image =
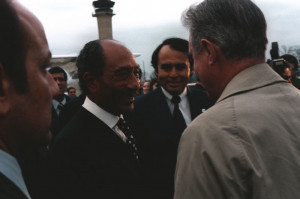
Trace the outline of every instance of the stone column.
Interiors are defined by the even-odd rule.
[[[115,3],[113,1],[107,0],[97,0],[99,1],[94,1],[93,4],[95,10],[95,14],[93,14],[93,17],[97,17],[98,27],[99,38],[102,39],[113,39],[112,30],[112,16],[114,15],[113,12],[112,7],[113,7]]]

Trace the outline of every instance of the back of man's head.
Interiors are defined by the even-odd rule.
[[[160,51],[162,47],[167,45],[170,46],[171,49],[174,50],[185,53],[189,56],[190,65],[190,69],[193,70],[193,59],[191,55],[189,53],[189,45],[188,41],[180,38],[169,38],[165,40],[154,50],[154,51],[152,55],[151,63],[156,73],[158,72],[158,62],[159,64],[158,56]]]
[[[250,0],[206,0],[201,3],[193,6],[184,14],[182,18],[184,25],[190,29],[191,42],[196,52],[201,53],[201,40],[206,39],[220,47],[221,51],[227,59],[239,60],[246,58],[265,58],[265,53],[267,41],[266,32],[266,22],[263,14],[259,8]]]
[[[7,0],[0,0],[0,30],[1,28],[0,35],[0,64],[2,65],[5,72],[14,84],[15,88],[18,92],[22,93],[26,90],[27,86],[26,73],[25,67],[26,45],[26,41],[23,33],[24,33],[23,27],[19,20],[19,18],[15,11],[12,7],[11,2]],[[2,92],[0,89],[0,94]]]
[[[88,89],[86,85],[85,84],[83,77],[86,72],[88,72],[96,76],[100,76],[105,65],[105,57],[103,49],[99,42],[99,40],[95,40],[87,43],[80,52],[80,53],[77,59],[76,64],[78,71],[79,84],[81,89],[83,93],[87,94],[88,93]]]

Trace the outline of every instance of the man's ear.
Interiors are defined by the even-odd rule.
[[[11,93],[10,89],[14,88],[14,87],[11,82],[8,78],[1,63],[0,64],[0,116],[2,116],[6,114],[9,110],[11,105],[9,95]]]
[[[204,39],[202,39],[201,42],[202,49],[206,52],[207,52],[208,58],[209,59],[208,62],[209,64],[213,64],[217,59],[219,50],[218,46],[217,46],[213,43],[208,40]]]
[[[96,77],[88,72],[85,72],[83,76],[84,81],[86,86],[88,89],[90,93],[95,93],[98,89],[99,84],[98,83],[98,79],[100,79]]]

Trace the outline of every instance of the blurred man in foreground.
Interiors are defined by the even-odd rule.
[[[207,198],[214,199],[233,198],[237,199],[248,198],[262,199],[269,198],[275,199],[280,198],[290,199],[299,198],[300,194],[300,121],[300,94],[298,90],[273,71],[265,62],[265,51],[267,42],[266,33],[266,23],[263,13],[251,0],[206,0],[201,3],[190,8],[184,16],[184,22],[190,31],[190,48],[194,58],[195,70],[208,92],[210,98],[216,101],[215,105],[199,116],[184,132],[180,140],[175,179],[175,199],[182,199]]]
[[[34,147],[38,147],[49,144],[51,137],[49,130],[51,121],[51,115],[52,97],[59,91],[53,79],[46,69],[49,65],[51,56],[43,28],[38,19],[32,13],[15,1],[0,0],[0,24],[1,28],[0,35],[0,198],[30,198],[29,194],[23,179],[18,161],[21,160],[26,152]]]

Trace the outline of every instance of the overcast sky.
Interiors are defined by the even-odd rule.
[[[182,12],[192,4],[201,1],[193,0],[114,0],[115,4],[113,10],[116,15],[113,18],[113,37],[126,45],[132,52],[142,54],[137,59],[140,65],[151,72],[150,60],[152,52],[159,43],[166,38],[174,36],[188,39],[188,32],[182,25],[180,19]],[[32,11],[40,19],[44,26],[52,54],[59,55],[78,53],[85,43],[98,38],[98,32],[96,18],[91,16],[94,11],[92,4],[93,0],[18,0],[24,5]],[[278,41],[280,46],[284,45],[288,46],[300,45],[300,1],[296,0],[254,0],[264,13],[268,24],[268,37],[269,41],[268,48],[270,48],[271,42]],[[268,51],[266,57],[270,57]]]

